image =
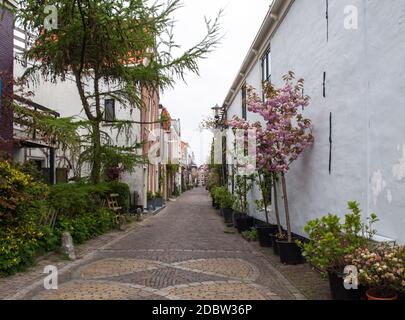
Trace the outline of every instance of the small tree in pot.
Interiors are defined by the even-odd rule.
[[[278,90],[269,84],[265,85],[267,100],[263,102],[259,96],[253,91],[250,92],[249,110],[259,114],[263,117],[266,122],[266,129],[261,137],[263,151],[258,155],[259,163],[264,166],[267,166],[268,171],[273,173],[275,178],[280,175],[282,185],[287,232],[285,238],[281,239],[277,242],[280,250],[280,258],[283,263],[290,264],[296,264],[302,261],[301,254],[292,236],[285,175],[290,168],[290,166],[299,156],[303,151],[313,143],[314,139],[312,133],[312,125],[310,120],[303,117],[299,110],[308,107],[310,98],[303,94],[305,80],[301,79],[294,83],[295,78],[293,72],[289,72],[283,79],[285,83],[283,87]]]
[[[162,194],[160,192],[156,192],[154,196],[154,202],[156,207],[163,207],[164,203],[164,200]]]
[[[149,191],[147,193],[147,206],[149,211],[154,211],[156,209],[154,199],[155,201],[155,196],[153,192]]]
[[[266,224],[264,225],[260,225],[256,226],[257,233],[260,246],[265,247],[273,247],[272,235],[282,232],[279,216],[277,211],[276,217],[277,223],[276,225],[270,224],[269,213],[269,207],[271,204],[272,193],[273,183],[273,178],[270,172],[263,168],[258,171],[258,181],[262,196],[261,200],[256,201],[257,209],[265,212]]]
[[[248,121],[235,117],[229,123],[233,129],[245,130],[244,139],[244,144],[248,143],[248,134],[246,134],[248,130],[253,130],[256,134],[256,163],[258,183],[262,194],[262,199],[256,201],[257,210],[265,211],[266,225],[257,226],[257,231],[260,243],[261,246],[270,247],[273,245],[273,234],[282,234],[282,229],[279,216],[276,184],[272,182],[276,180],[269,168],[269,164],[271,160],[268,156],[267,150],[275,143],[267,137],[266,130],[263,129],[262,125],[259,121],[251,125]],[[272,192],[271,191],[273,185],[274,187],[275,201],[274,201],[277,226],[271,225],[269,223],[269,213],[268,208],[271,203]],[[254,94],[253,89],[250,89],[250,103],[259,103],[258,100],[257,95]],[[278,254],[277,246],[274,246],[275,253]],[[253,106],[249,110],[254,111]]]
[[[222,209],[222,214],[224,218],[224,222],[227,224],[232,224],[233,222],[233,210],[232,208],[235,200],[234,196],[230,193],[226,187],[223,187],[221,191],[222,191],[222,194],[219,200],[221,211]]]
[[[249,230],[253,227],[254,221],[253,217],[248,216],[248,207],[247,194],[251,189],[253,185],[254,177],[252,176],[246,177],[248,176],[243,176],[237,175],[235,181],[235,201],[233,207],[234,211],[233,216],[233,221],[236,228],[241,232]]]

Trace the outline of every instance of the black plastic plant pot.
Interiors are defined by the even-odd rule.
[[[279,256],[279,247],[277,242],[277,238],[276,234],[270,234],[270,238],[272,243],[273,253],[278,256]]]
[[[150,211],[155,211],[156,209],[155,205],[155,201],[153,200],[148,200],[147,204],[149,212]]]
[[[236,223],[236,219],[242,216],[242,214],[241,213],[237,211],[233,211],[232,218],[232,222],[235,228],[237,227]]]
[[[156,198],[155,201],[155,207],[163,207],[164,203],[164,202],[163,198]]]
[[[344,287],[344,274],[339,274],[335,272],[328,272],[329,284],[330,286],[331,296],[333,300],[361,300],[361,288],[357,289],[358,290],[353,289],[349,290]]]
[[[218,210],[220,209],[220,205],[217,203],[216,202],[214,208]]]
[[[233,222],[233,210],[230,208],[224,208],[223,211],[224,222],[227,224],[232,224]]]
[[[278,229],[279,228],[275,225],[264,225],[260,226],[256,226],[257,231],[258,233],[258,237],[259,243],[261,247],[272,247],[273,243],[271,237],[271,235],[277,233]]]
[[[244,231],[249,231],[254,225],[254,218],[246,215],[242,215],[240,216],[235,218],[236,226],[237,229],[239,233],[246,232]]]
[[[276,240],[278,246],[280,258],[280,262],[287,265],[295,265],[300,264],[304,262],[301,250],[298,245],[294,242],[295,240],[294,238],[292,242]]]

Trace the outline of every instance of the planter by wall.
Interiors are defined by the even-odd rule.
[[[153,211],[157,208],[155,208],[155,204],[154,200],[147,200],[147,209],[151,211]]]
[[[232,216],[232,220],[233,224],[235,227],[236,229],[236,218],[240,217],[241,216],[243,215],[239,212],[234,210]]]
[[[270,234],[270,238],[272,243],[273,253],[278,256],[279,254],[279,247],[277,242],[277,238],[276,234]]]
[[[338,274],[335,272],[328,272],[329,283],[330,287],[331,295],[333,300],[360,300],[361,298],[361,292],[360,288],[356,290],[348,290],[344,288],[344,275],[342,274]]]
[[[301,250],[298,245],[294,242],[293,238],[293,242],[283,241],[276,240],[278,246],[280,258],[281,263],[288,265],[295,265],[300,264],[304,262]]]
[[[246,215],[241,215],[237,217],[235,217],[236,228],[237,228],[239,233],[241,233],[245,231],[249,231],[254,225],[254,218]]]
[[[275,225],[262,225],[260,226],[256,226],[257,231],[258,233],[258,237],[259,243],[261,247],[272,247],[272,241],[270,235],[273,234],[277,233],[278,229],[279,228]]]
[[[164,203],[164,202],[163,198],[156,198],[154,199],[155,207],[163,207]]]
[[[233,210],[230,208],[224,208],[223,211],[224,222],[227,224],[232,224],[233,222]]]
[[[367,300],[382,301],[389,301],[398,300],[398,294],[394,291],[392,290],[386,294],[387,295],[383,297],[381,294],[381,290],[378,288],[371,288],[366,291]]]

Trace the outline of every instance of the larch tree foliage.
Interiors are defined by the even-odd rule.
[[[121,148],[114,145],[107,133],[101,129],[104,118],[103,100],[107,97],[114,98],[123,106],[131,109],[142,108],[141,89],[157,92],[173,85],[178,80],[184,80],[187,72],[199,74],[198,61],[214,49],[220,40],[220,27],[219,22],[221,13],[213,20],[206,19],[207,32],[196,45],[177,56],[173,55],[173,49],[180,47],[174,42],[173,31],[173,14],[181,5],[178,0],[170,0],[164,3],[153,3],[141,0],[76,0],[50,1],[26,0],[20,1],[16,16],[17,23],[35,37],[33,44],[24,54],[24,58],[34,62],[24,73],[23,78],[35,81],[39,75],[42,80],[54,82],[65,81],[68,76],[75,79],[83,110],[87,119],[79,124],[88,128],[87,146],[83,154],[91,166],[91,183],[98,183],[102,179],[103,161],[107,158],[128,163],[128,158],[123,160],[124,154],[135,160],[135,156],[131,150],[140,146]],[[50,14],[46,7],[50,5],[57,9],[57,28],[51,30],[44,28],[44,22]],[[110,120],[108,126],[122,130],[137,122],[129,120]]]

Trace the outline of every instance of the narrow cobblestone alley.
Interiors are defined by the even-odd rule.
[[[224,232],[225,226],[221,218],[211,206],[207,191],[199,187],[184,194],[158,214],[143,221],[140,226],[88,254],[83,258],[68,264],[59,271],[59,290],[44,290],[42,284],[38,281],[22,290],[12,298],[27,299],[88,299],[92,300],[115,299],[137,300],[142,299],[214,299],[265,300],[300,299],[304,298],[268,261],[247,242],[238,235]]]

